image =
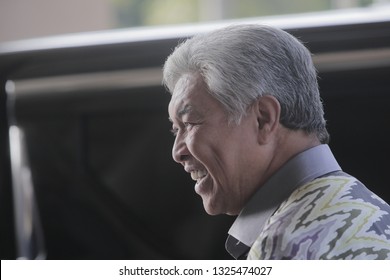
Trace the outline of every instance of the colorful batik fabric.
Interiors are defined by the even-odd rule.
[[[342,173],[342,175],[319,178],[295,190],[288,199],[284,201],[267,222],[263,230],[251,248],[247,259],[390,259],[390,206],[377,196],[367,189],[364,185],[354,178]]]

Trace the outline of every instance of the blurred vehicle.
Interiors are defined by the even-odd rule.
[[[193,192],[193,182],[171,158],[172,137],[166,108],[170,97],[161,84],[161,68],[165,59],[180,41],[197,33],[213,29],[234,22],[218,22],[211,24],[205,24],[158,28],[140,28],[45,38],[0,44],[0,153],[1,259],[25,258],[64,259],[230,259],[224,249],[226,234],[234,218],[226,216],[209,216],[204,212],[200,198]],[[386,175],[389,170],[390,98],[390,9],[375,9],[348,13],[334,12],[314,15],[264,18],[245,21],[270,24],[285,29],[303,41],[313,54],[319,74],[319,81],[331,138],[330,145],[343,169],[357,177],[378,195],[390,203],[390,190]]]

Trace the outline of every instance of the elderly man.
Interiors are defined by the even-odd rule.
[[[327,144],[329,139],[317,82],[316,72],[309,52],[296,38],[279,29],[257,25],[237,25],[194,37],[179,45],[168,58],[164,66],[164,83],[172,95],[168,110],[175,139],[172,154],[175,161],[181,164],[195,182],[195,192],[201,196],[206,212],[212,215],[220,214],[239,215],[229,231],[226,248],[234,258],[265,259],[390,259],[390,206],[370,191],[358,180],[342,171]]]

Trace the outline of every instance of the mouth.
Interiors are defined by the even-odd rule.
[[[195,171],[191,171],[191,178],[198,183],[205,177],[206,177],[208,173],[207,172],[206,170],[193,170]]]

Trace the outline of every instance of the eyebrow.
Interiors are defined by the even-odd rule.
[[[191,112],[192,110],[193,112],[193,107],[191,105],[187,104],[184,107],[178,110],[177,111],[176,115],[178,119],[180,119],[185,115]],[[169,121],[172,122],[174,121],[169,117]]]
[[[177,115],[180,119],[183,115],[185,115],[192,111],[193,107],[191,105],[187,104],[182,109],[177,111]]]

